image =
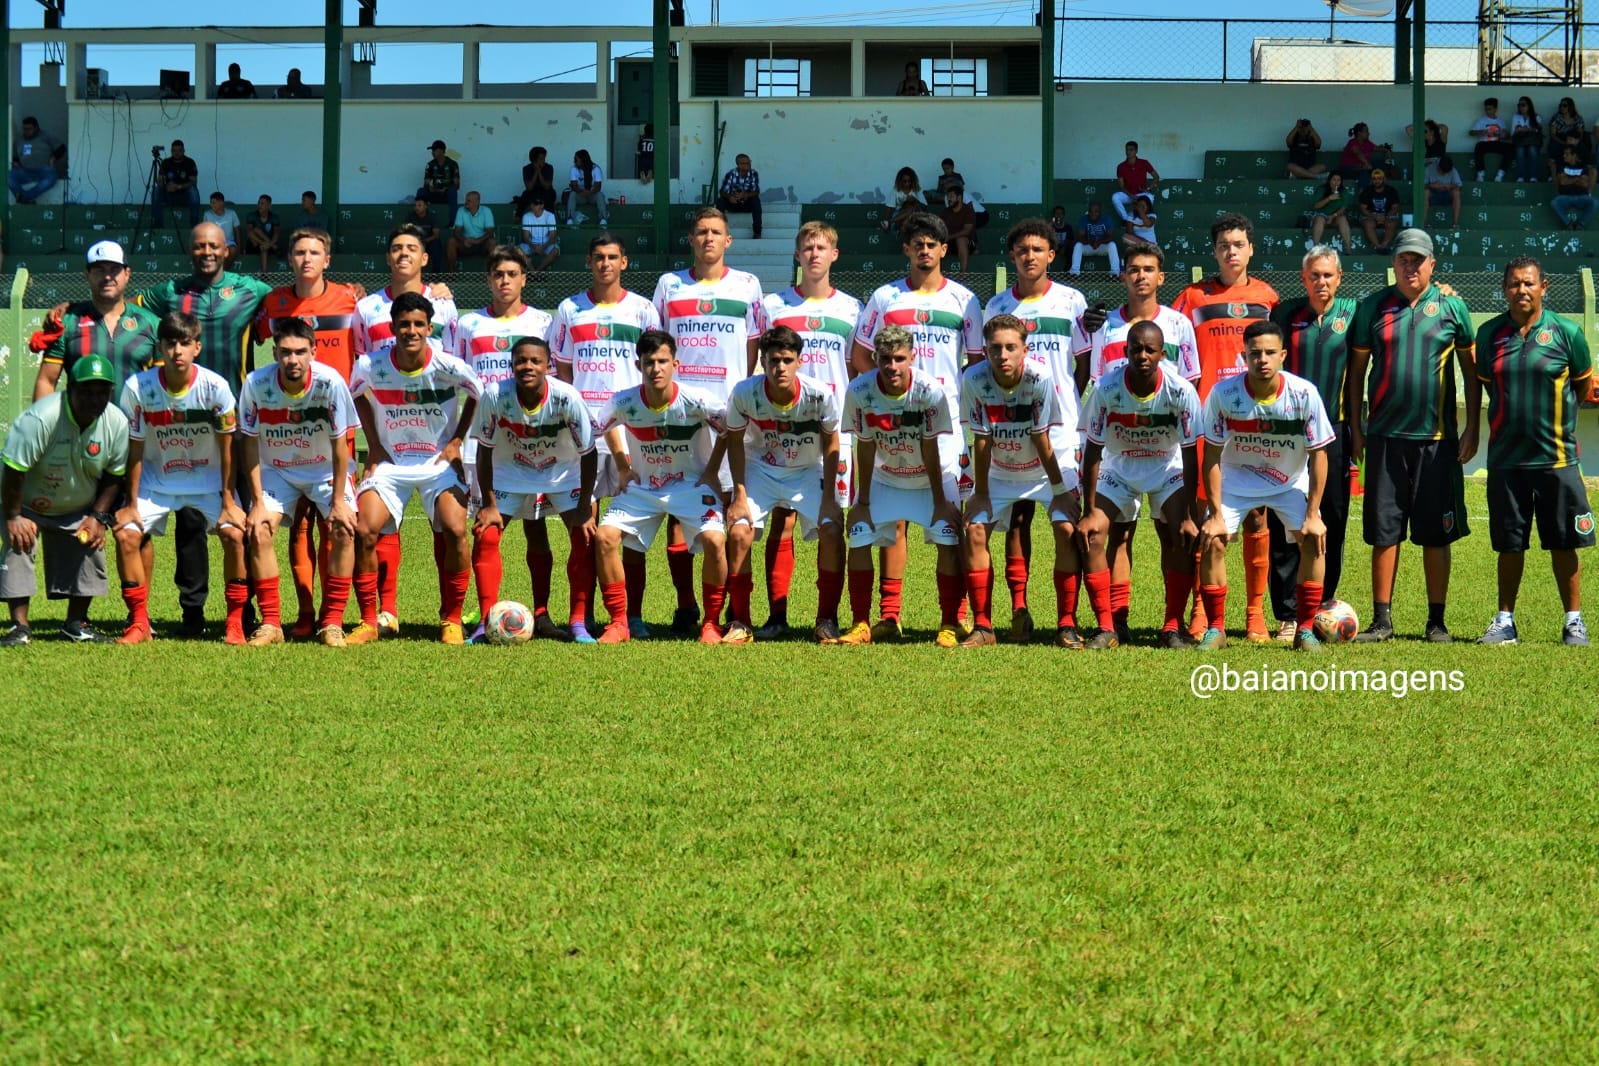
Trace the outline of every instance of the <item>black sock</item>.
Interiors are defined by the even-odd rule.
[[[1428,609],[1428,624],[1443,627],[1445,626],[1444,619],[1445,603],[1439,603],[1429,602]]]
[[[1391,604],[1387,602],[1374,602],[1372,623],[1372,627],[1392,627],[1391,618]]]

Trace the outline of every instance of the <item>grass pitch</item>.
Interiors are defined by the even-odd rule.
[[[1599,895],[1593,654],[1557,644],[1560,618],[1545,555],[1529,557],[1517,648],[1425,646],[1419,552],[1406,549],[1394,615],[1404,640],[1321,655],[1314,667],[1461,671],[1459,691],[1190,695],[1193,666],[1310,667],[1286,649],[1235,647],[1214,658],[1138,647],[1094,656],[1040,646],[948,654],[932,647],[931,554],[915,545],[905,595],[913,646],[821,649],[802,642],[725,649],[662,641],[620,647],[441,648],[426,624],[437,596],[422,522],[408,522],[402,612],[416,638],[339,652],[308,645],[259,650],[166,640],[138,648],[74,648],[47,641],[0,657],[0,1058],[15,1061],[187,1060],[548,1061],[867,1059],[1592,1061],[1599,1053]],[[1470,489],[1473,535],[1457,547],[1450,622],[1460,638],[1475,638],[1495,607],[1482,490]],[[1162,603],[1152,531],[1140,529],[1132,617],[1146,639]],[[1356,532],[1342,596],[1369,612],[1368,566]],[[174,621],[169,541],[159,541],[155,617]],[[647,615],[665,629],[672,593],[657,552]],[[507,536],[505,596],[528,597],[517,532]],[[813,554],[801,548],[792,618],[809,619]],[[1034,565],[1034,617],[1053,621],[1047,551]]]

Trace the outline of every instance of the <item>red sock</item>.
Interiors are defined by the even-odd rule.
[[[845,581],[845,574],[840,571],[831,571],[819,568],[817,578],[818,602],[817,621],[830,620],[836,621]],[[868,609],[869,607],[869,585],[868,587]]]
[[[751,623],[751,600],[753,589],[753,573],[744,573],[730,576],[727,587],[733,618],[748,625]]]
[[[481,616],[486,619],[490,608],[498,599],[503,576],[503,564],[500,549],[502,531],[499,527],[488,526],[477,532],[474,538],[472,557],[472,569],[475,575]]]
[[[323,626],[341,626],[351,592],[352,578],[348,576],[326,575],[323,584],[323,601],[319,623]]]
[[[1209,628],[1225,630],[1225,605],[1228,589],[1226,585],[1215,586],[1211,585],[1200,585],[1199,592],[1204,605]]]
[[[711,624],[717,623],[725,603],[727,591],[726,585],[715,585],[708,583],[702,583],[702,594],[705,605],[704,624]]]
[[[869,622],[871,614],[873,578],[873,571],[869,569],[859,570],[851,568],[847,572],[847,576],[853,623]]]
[[[626,592],[626,607],[624,615],[616,615],[612,617],[612,623],[621,620],[625,617],[642,617],[642,603],[646,585],[646,567],[643,559],[623,551],[623,566]]]
[[[397,599],[398,577],[401,560],[401,541],[398,533],[387,533],[379,536],[376,547],[378,584],[379,610],[391,614],[397,614]]]
[[[1111,581],[1109,570],[1085,573],[1082,578],[1082,582],[1087,588],[1091,609],[1096,617],[1096,624],[1100,630],[1110,630],[1114,628],[1110,594]]]
[[[1267,589],[1270,561],[1270,536],[1268,531],[1264,530],[1257,533],[1244,533],[1243,555],[1246,590],[1246,624],[1250,631],[1260,632],[1265,630],[1263,609],[1265,593]]]
[[[441,622],[461,623],[462,610],[469,588],[472,576],[472,570],[467,568],[458,571],[441,573]]]
[[[903,579],[894,579],[883,577],[879,581],[880,612],[882,617],[898,619],[901,613],[902,605],[902,589]]]
[[[1296,601],[1297,623],[1300,628],[1307,629],[1313,625],[1315,615],[1320,611],[1324,592],[1323,582],[1300,582],[1296,587]]]
[[[570,612],[569,621],[572,626],[586,625],[595,580],[591,542],[578,531],[569,531],[570,549],[566,569],[569,587]]]
[[[1113,620],[1113,624],[1125,626],[1128,620],[1130,607],[1130,596],[1131,580],[1119,582],[1111,581],[1109,588],[1110,602]]]
[[[965,576],[965,591],[971,602],[974,626],[981,628],[992,629],[991,606],[993,571],[991,566],[982,570],[968,571]]]
[[[965,601],[965,583],[960,575],[937,573],[937,592],[942,625],[953,625],[958,623],[960,616],[960,607]]]
[[[1028,562],[1023,556],[1006,556],[1005,577],[1010,594],[1013,612],[1027,607]]]
[[[224,591],[228,626],[242,626],[244,608],[249,599],[250,591],[249,581],[242,579],[228,579]]]
[[[131,624],[142,626],[148,631],[151,627],[147,611],[149,588],[146,584],[131,585],[124,584],[121,590],[122,596],[131,618]]]
[[[626,581],[611,583],[601,583],[600,588],[601,597],[610,619],[610,624],[627,628],[628,600],[628,589]]]
[[[1174,632],[1181,628],[1183,614],[1193,588],[1195,578],[1193,574],[1165,569],[1164,573],[1165,595],[1165,617],[1162,630]]]
[[[354,576],[353,585],[362,624],[377,627],[381,593],[380,589],[381,583],[380,570],[370,572],[357,572]]]
[[[669,544],[666,549],[670,575],[677,595],[678,610],[697,610],[698,605],[695,600],[693,566],[693,558],[686,544],[678,545]],[[707,617],[714,619],[715,615],[707,611]]]
[[[526,552],[526,560],[531,576],[534,615],[547,613],[552,588],[553,572],[553,553],[529,545]]]
[[[314,611],[315,565],[313,561],[315,523],[308,517],[300,521],[292,522],[290,536],[290,568],[298,605],[298,617],[311,617]]]
[[[432,535],[434,560],[436,569],[443,571],[445,567],[445,562],[448,557],[449,545],[442,533],[434,531]]]
[[[280,577],[275,577],[268,579],[257,579],[251,582],[255,598],[259,606],[262,625],[281,626]]]
[[[1057,602],[1057,628],[1076,626],[1076,611],[1081,579],[1079,574],[1054,570],[1052,573]]]
[[[795,568],[794,545],[792,537],[773,537],[768,538],[766,551],[768,595],[771,613],[786,613],[787,603],[790,593],[792,577]]]

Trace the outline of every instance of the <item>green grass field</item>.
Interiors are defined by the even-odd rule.
[[[1238,646],[1215,658],[1138,647],[1094,656],[1040,646],[949,654],[930,646],[819,649],[804,642],[727,649],[661,641],[619,647],[443,648],[415,624],[416,639],[337,651],[307,645],[258,650],[166,640],[138,648],[74,648],[47,641],[1,656],[0,1059],[11,1061],[935,1060],[1592,1062],[1599,1054],[1599,820],[1593,656],[1557,644],[1560,615],[1544,555],[1529,558],[1518,648],[1425,646],[1419,553],[1402,560],[1393,644],[1333,650],[1314,667],[1461,670],[1463,689],[1394,698],[1386,693],[1189,695],[1196,663],[1303,668],[1307,656]],[[1470,488],[1472,536],[1458,547],[1450,621],[1458,636],[1475,638],[1495,606],[1482,488]],[[425,531],[408,523],[403,616],[422,623],[437,601]],[[1146,638],[1161,609],[1153,533],[1140,530],[1133,622]],[[908,623],[929,639],[935,618],[930,554],[917,547],[907,585]],[[1355,535],[1343,597],[1369,612],[1367,554]],[[173,621],[169,542],[160,542],[155,616]],[[519,532],[506,542],[506,596],[527,597]],[[671,587],[656,553],[647,616],[666,625]],[[809,617],[811,552],[801,548],[793,618]],[[1047,557],[1035,563],[1034,614],[1052,622]],[[61,616],[38,600],[37,621]]]

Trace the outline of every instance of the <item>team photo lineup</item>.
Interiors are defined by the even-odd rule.
[[[430,565],[400,551],[405,517],[430,524],[442,643],[629,642],[665,625],[643,619],[647,551],[663,541],[676,602],[670,632],[711,645],[807,637],[827,646],[901,642],[904,581],[937,594],[939,648],[1034,642],[1028,580],[1049,558],[1056,613],[1037,641],[1064,649],[1109,650],[1133,641],[1131,619],[1153,626],[1159,648],[1220,650],[1231,638],[1314,653],[1328,643],[1389,641],[1401,543],[1420,548],[1430,643],[1454,640],[1445,617],[1454,542],[1469,535],[1464,468],[1482,448],[1499,601],[1478,642],[1516,644],[1515,606],[1535,525],[1565,612],[1561,631],[1529,638],[1585,647],[1577,550],[1594,545],[1594,522],[1579,462],[1575,419],[1594,379],[1582,328],[1543,306],[1548,283],[1536,258],[1514,258],[1503,271],[1504,311],[1476,328],[1462,298],[1434,281],[1434,243],[1422,229],[1403,229],[1391,243],[1394,283],[1359,301],[1340,292],[1340,253],[1317,243],[1303,255],[1303,295],[1286,299],[1250,273],[1252,222],[1223,213],[1210,227],[1217,271],[1163,304],[1164,253],[1133,238],[1120,249],[1121,305],[1109,309],[1049,276],[1058,246],[1049,220],[1024,219],[1003,236],[1013,284],[986,304],[942,269],[952,243],[941,218],[913,213],[898,228],[908,273],[859,300],[831,284],[839,234],[827,222],[805,222],[795,240],[798,284],[776,294],[730,264],[728,216],[707,206],[689,224],[692,267],[659,276],[650,297],[629,288],[627,243],[603,229],[587,246],[591,285],[546,313],[522,301],[533,268],[522,249],[504,244],[487,252],[488,307],[460,312],[447,285],[425,282],[424,232],[402,223],[387,238],[388,287],[373,293],[329,279],[331,240],[322,230],[297,229],[287,242],[294,283],[278,288],[228,269],[221,230],[205,222],[191,232],[193,275],[134,292],[123,247],[105,240],[87,249],[88,301],[54,307],[32,345],[41,358],[32,403],[5,437],[0,493],[5,519],[0,591],[11,613],[0,647],[40,640],[28,614],[42,554],[46,596],[68,601],[61,637],[83,643],[150,641],[154,537],[173,535],[181,636],[207,637],[211,537],[222,550],[226,644],[264,646],[299,638],[337,647],[400,637],[399,569]],[[1374,594],[1366,617],[1338,598],[1357,467]],[[1146,509],[1156,531],[1163,588],[1132,597],[1133,534]],[[796,537],[816,542],[815,620],[788,617]],[[111,590],[105,556],[112,553],[126,612],[119,637],[96,630],[89,608]],[[506,581],[501,542],[520,522],[530,585]],[[555,560],[564,548],[569,612],[563,623],[550,615]],[[907,537],[934,546],[934,574],[908,572]],[[1227,553],[1241,552],[1244,608],[1229,610]],[[1011,597],[1007,629],[995,624],[995,570]],[[286,540],[294,603],[284,604],[278,546]],[[760,568],[768,606],[759,626],[752,602]]]

